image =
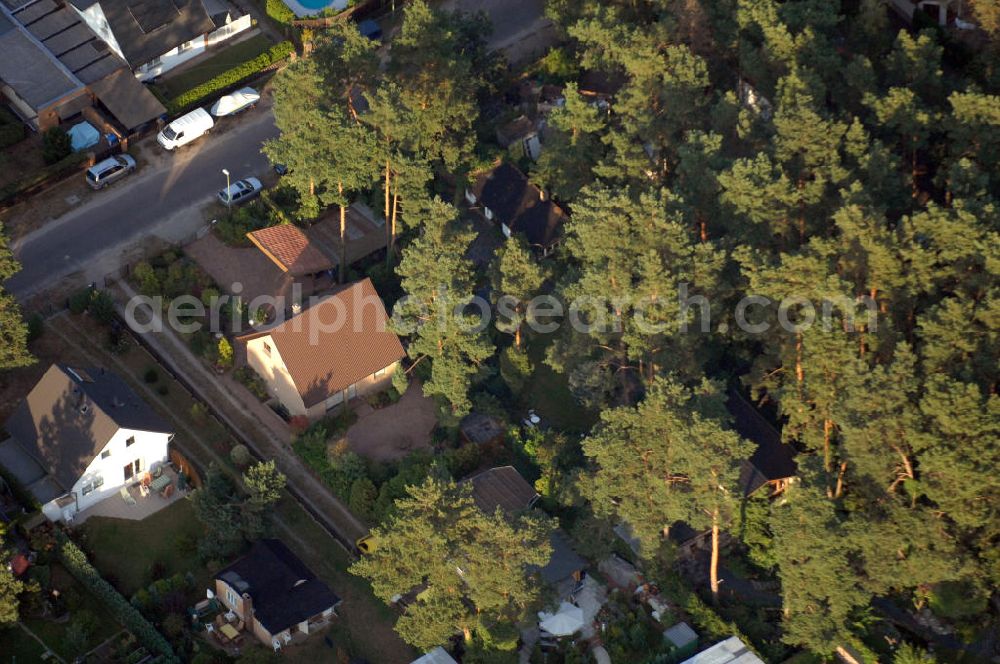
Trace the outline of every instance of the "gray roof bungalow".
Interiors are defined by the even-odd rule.
[[[126,133],[165,114],[165,108],[149,91],[131,76],[120,77],[120,72],[131,73],[124,59],[104,42],[85,20],[72,9],[53,0],[35,0],[20,3],[16,0],[3,0],[0,5],[0,89],[13,109],[34,129],[44,130],[72,117],[98,102],[110,112]]]

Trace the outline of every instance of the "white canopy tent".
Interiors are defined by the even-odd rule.
[[[538,612],[540,629],[554,636],[569,636],[582,629],[584,625],[583,612],[581,608],[566,602],[562,602],[558,611],[554,614],[543,612]]]

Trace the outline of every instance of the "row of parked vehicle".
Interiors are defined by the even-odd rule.
[[[218,118],[234,115],[252,108],[259,102],[260,94],[252,88],[246,87],[222,97],[211,106],[210,112],[202,108],[198,108],[174,120],[164,127],[157,135],[157,141],[162,148],[171,151],[185,145],[210,132],[216,122],[212,117]],[[87,170],[86,177],[88,184],[94,189],[99,190],[133,172],[136,168],[136,161],[129,154],[120,154],[103,160]],[[256,187],[256,194],[260,189],[260,182],[253,178],[234,183],[229,187],[230,203],[248,199],[247,193],[238,196],[246,187],[240,188],[241,183]],[[226,190],[219,193],[221,201]]]

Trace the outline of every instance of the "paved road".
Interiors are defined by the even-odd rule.
[[[551,22],[544,15],[544,0],[443,0],[438,7],[448,10],[458,10],[469,13],[484,12],[491,19],[493,30],[488,40],[489,49],[504,50],[510,61],[517,62],[539,56],[551,42],[553,38]]]
[[[191,234],[205,222],[200,211],[226,183],[220,169],[228,167],[234,178],[265,174],[269,164],[260,151],[261,142],[277,135],[270,109],[260,109],[242,117],[224,120],[212,134],[171,154],[163,154],[158,146],[152,146],[150,163],[134,174],[107,189],[89,196],[84,204],[17,242],[13,250],[23,266],[22,270],[6,282],[6,289],[23,300],[52,286],[69,275],[80,272],[81,286],[116,269],[121,252],[151,236],[176,241]]]

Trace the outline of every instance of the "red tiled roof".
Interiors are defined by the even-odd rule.
[[[388,318],[383,304],[370,280],[366,278],[326,298],[280,325],[268,331],[306,407],[312,407],[340,391],[403,358],[405,353],[397,336],[386,327]]]
[[[284,271],[296,276],[317,273],[331,268],[335,264],[315,246],[310,241],[303,231],[291,224],[283,224],[247,233],[247,238]]]

